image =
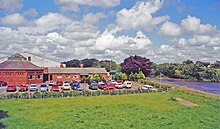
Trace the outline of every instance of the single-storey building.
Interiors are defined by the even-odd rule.
[[[43,81],[43,68],[35,65],[30,62],[27,61],[26,58],[19,54],[16,54],[9,57],[8,56],[8,60],[1,63],[0,64],[0,80],[3,81],[7,82],[9,84],[27,84],[38,83],[42,83]]]
[[[68,80],[72,81],[75,80],[80,81],[83,76],[86,77],[91,76],[92,78],[93,74],[100,74],[101,78],[102,77],[108,78],[108,72],[104,69],[106,68],[85,68],[79,67],[81,68],[60,67],[62,68],[55,67],[51,67],[44,70],[44,77],[46,74],[47,81],[53,80],[54,81],[58,81],[58,80],[62,81],[66,81]]]

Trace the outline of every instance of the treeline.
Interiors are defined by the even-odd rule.
[[[63,62],[61,63],[66,64],[66,67],[80,67],[81,64],[83,64],[83,67],[93,67],[100,68],[104,68],[108,71],[113,70],[117,70],[119,69],[119,65],[118,64],[117,65],[115,61],[111,60],[102,60],[100,61],[94,58],[90,59],[86,59],[88,58],[80,60],[76,59],[71,60],[69,61]]]
[[[188,60],[180,64],[178,63],[173,63],[155,64],[153,65],[153,69],[151,73],[151,77],[165,77],[183,79],[188,79],[201,81],[218,82],[219,82],[220,75],[218,73],[216,69],[211,67],[210,64],[198,61],[196,63],[192,62],[194,61]]]

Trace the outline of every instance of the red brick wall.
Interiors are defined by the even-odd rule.
[[[7,82],[9,84],[25,84],[38,83],[42,83],[43,81],[43,70],[41,71],[32,71],[30,72],[36,73],[40,73],[42,74],[42,78],[40,79],[36,79],[36,76],[35,79],[31,80],[28,80],[28,71],[24,70],[1,70],[0,73],[0,80]],[[34,74],[35,76],[37,75],[35,74]]]

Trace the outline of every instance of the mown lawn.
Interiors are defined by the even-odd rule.
[[[206,99],[201,97],[189,95],[176,91],[166,93],[160,94],[162,93],[139,94],[133,95],[111,96],[82,97],[51,99],[17,100],[0,100],[0,110],[8,111],[9,117],[1,120],[0,121],[7,125],[7,128],[14,129],[18,128],[20,129],[33,128],[68,129],[72,128],[74,129],[81,128],[113,129],[111,128],[120,129],[126,129],[130,128],[143,129],[158,129],[165,128],[170,129],[175,128],[188,129],[215,129],[220,128],[220,103],[214,100]],[[169,100],[170,97],[179,97],[198,104],[201,106],[191,108],[183,106],[176,102]]]

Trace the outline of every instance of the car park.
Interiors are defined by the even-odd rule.
[[[7,82],[1,81],[0,82],[0,87],[3,86],[7,86]]]
[[[17,89],[15,85],[8,85],[6,89],[7,92],[13,92],[17,91]]]
[[[117,84],[117,81],[113,80],[110,82],[115,85]]]
[[[60,90],[58,85],[52,85],[51,90],[51,91],[56,92],[60,92]]]
[[[70,84],[68,83],[63,83],[62,89],[65,90],[70,90],[71,88]]]
[[[89,85],[89,89],[94,90],[98,90],[98,84],[96,83],[92,83]]]
[[[75,89],[80,88],[80,83],[78,81],[74,81],[71,85],[71,87],[73,90],[77,90]]]
[[[40,92],[44,92],[48,91],[48,85],[46,84],[41,84],[40,87]]]
[[[38,91],[38,87],[37,84],[32,84],[29,86],[29,90],[30,92],[32,91],[36,92],[34,91]]]
[[[54,81],[52,79],[49,83],[49,87],[50,86],[54,85]]]
[[[25,84],[19,86],[19,91],[21,92],[28,91],[28,85],[23,85]]]
[[[99,82],[98,85],[99,90],[100,89],[104,89],[106,86],[107,85],[103,82]]]
[[[57,86],[63,86],[63,82],[61,81],[57,81],[56,85],[57,83]]]
[[[132,82],[130,81],[126,81],[123,83],[125,89],[126,88],[131,88],[132,86]]]
[[[123,89],[124,87],[125,86],[121,83],[119,83],[114,86],[119,89]]]

